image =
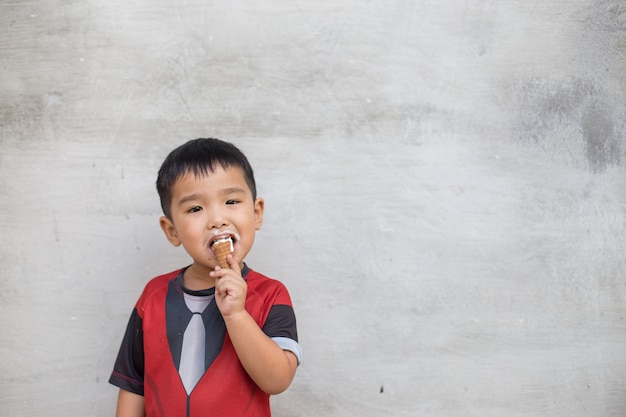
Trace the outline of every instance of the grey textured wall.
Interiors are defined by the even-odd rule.
[[[173,1],[17,0],[0,5],[0,416],[112,416],[117,391],[107,381],[131,307],[149,278],[187,264],[186,254],[169,246],[158,227],[159,205],[153,184],[159,164],[171,149],[191,137],[215,136],[235,142],[250,156],[267,206],[266,220],[248,264],[287,283],[294,299],[305,358],[289,391],[273,399],[275,416],[623,417],[626,413],[626,242],[625,238],[626,8],[623,1],[463,0],[435,1]]]

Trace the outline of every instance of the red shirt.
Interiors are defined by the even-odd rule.
[[[135,306],[110,381],[113,385],[144,396],[147,417],[251,416],[262,417],[271,417],[268,394],[261,390],[246,373],[239,360],[226,331],[221,315],[213,302],[207,308],[205,320],[207,347],[206,371],[188,396],[185,390],[177,369],[180,359],[180,346],[186,322],[180,317],[190,314],[184,303],[183,294],[182,280],[182,269],[155,278],[148,283]],[[285,338],[297,342],[296,324],[290,297],[286,288],[283,284],[245,267],[242,272],[247,282],[246,310],[269,337]],[[211,289],[206,291],[206,295],[213,294]],[[201,296],[201,292],[190,292]]]

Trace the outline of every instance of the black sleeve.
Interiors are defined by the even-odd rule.
[[[143,383],[144,379],[144,362],[143,341],[142,320],[136,309],[133,309],[114,367],[114,369],[109,380],[110,383],[123,389],[142,396],[144,393]]]
[[[278,337],[283,337],[292,339],[297,342],[298,340],[296,322],[296,318],[292,306],[283,304],[276,304],[271,307],[270,311],[262,330],[269,338]]]

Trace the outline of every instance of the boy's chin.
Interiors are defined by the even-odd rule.
[[[215,266],[217,265],[217,262],[207,262],[206,260],[200,261],[194,260],[192,266],[195,269],[199,271],[202,270],[207,271],[211,271],[215,270]]]

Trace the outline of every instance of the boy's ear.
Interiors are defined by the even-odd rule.
[[[254,205],[255,230],[260,230],[262,225],[264,209],[264,200],[261,198],[257,198]]]
[[[180,239],[178,236],[175,228],[172,221],[166,216],[160,216],[160,225],[166,237],[170,243],[174,246],[179,246],[181,243]]]

